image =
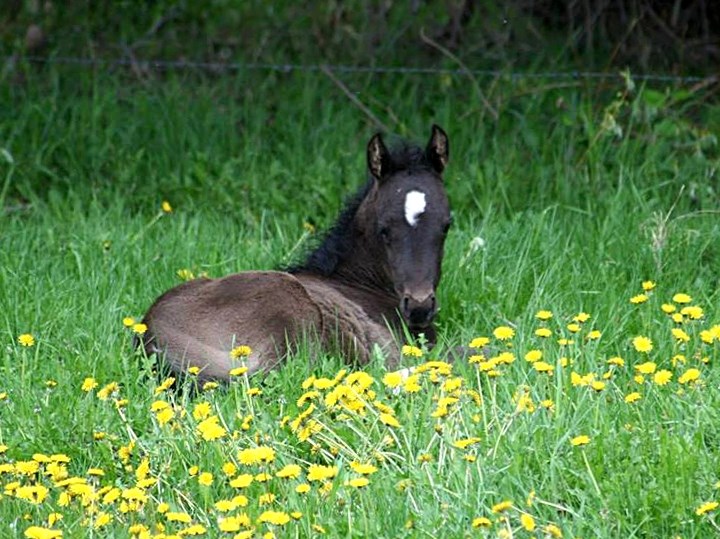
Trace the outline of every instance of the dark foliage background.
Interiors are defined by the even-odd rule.
[[[0,35],[5,55],[17,53],[123,57],[131,59],[181,59],[246,62],[334,63],[380,65],[432,66],[450,61],[439,47],[455,55],[470,68],[527,67],[542,64],[575,69],[611,69],[656,70],[677,74],[708,74],[717,70],[720,53],[720,11],[714,0],[593,0],[511,0],[500,2],[477,0],[450,0],[431,2],[416,0],[325,0],[314,2],[247,0],[212,0],[200,2],[185,0],[129,1],[49,0],[3,0],[0,9]]]

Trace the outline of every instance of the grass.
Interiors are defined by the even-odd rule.
[[[296,355],[282,370],[215,389],[195,388],[192,377],[175,382],[176,391],[161,391],[153,362],[133,355],[123,317],[139,317],[159,293],[180,282],[179,269],[216,276],[247,269],[276,267],[298,257],[313,239],[304,224],[328,227],[346,196],[364,181],[364,145],[374,129],[329,81],[314,73],[214,80],[174,76],[148,87],[122,78],[65,70],[32,74],[26,88],[4,87],[0,127],[0,183],[4,209],[0,219],[0,370],[0,440],[1,534],[20,536],[33,526],[62,530],[65,537],[150,537],[206,530],[206,536],[233,537],[219,528],[222,516],[247,514],[256,536],[406,537],[525,536],[604,537],[705,537],[718,533],[717,511],[695,514],[704,502],[720,501],[718,364],[720,336],[700,333],[720,324],[718,262],[717,109],[677,90],[619,87],[606,94],[582,86],[555,90],[499,82],[491,96],[501,115],[494,123],[469,96],[463,78],[356,78],[347,82],[398,133],[424,140],[433,120],[451,136],[451,161],[446,180],[456,219],[447,244],[440,296],[440,346],[405,363],[426,365],[415,381],[392,388],[380,358],[363,369],[344,365],[342,358]],[[483,336],[491,339],[488,357],[431,368],[450,348]],[[689,294],[704,316],[675,323],[660,307],[680,292]],[[204,401],[226,433],[214,441],[203,441],[193,410]],[[273,462],[243,465],[240,451],[262,446],[274,449]],[[667,385],[656,384],[654,372],[636,380],[637,366],[650,361],[673,374]],[[255,480],[245,488],[231,487],[222,466],[230,462]],[[553,375],[538,371],[524,356],[531,350],[540,350]],[[336,476],[310,482],[311,464],[336,467]],[[354,375],[360,398],[331,401]],[[302,467],[298,478],[261,477],[293,463]],[[657,282],[646,303],[630,304],[647,279]],[[640,334],[654,340],[651,352],[637,352],[631,341]],[[574,335],[567,327],[580,311],[592,315]],[[515,337],[505,342],[492,336],[498,326],[513,327]],[[87,479],[89,487],[58,484],[64,474]],[[366,476],[352,469],[351,462],[372,463],[378,470]],[[35,483],[49,489],[44,499],[21,488]],[[105,401],[97,393],[113,381],[120,387]],[[60,470],[41,456],[68,455]],[[685,344],[672,336],[671,328],[682,328],[690,338]],[[578,378],[590,374],[606,385],[592,387]],[[230,513],[222,513],[214,503],[234,499]],[[156,401],[169,403],[172,419],[162,416]],[[496,363],[500,352],[513,353],[514,363]],[[570,443],[579,434],[591,437],[587,446]],[[89,377],[99,384],[87,393],[80,388]],[[544,308],[554,313],[545,323],[535,317]],[[534,334],[541,325],[552,330],[550,339]],[[22,333],[34,336],[33,346],[21,346]],[[210,486],[198,482],[204,471],[214,476]],[[615,355],[624,358],[624,367],[607,363]],[[163,199],[173,204],[171,214],[160,210]],[[634,391],[642,397],[632,404],[624,400]],[[680,382],[694,368],[699,379]],[[310,484],[309,493],[295,492],[298,484]],[[131,499],[139,482],[141,504]],[[312,402],[315,410],[294,423]],[[300,512],[283,525],[284,513]]]

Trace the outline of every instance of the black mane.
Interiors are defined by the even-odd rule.
[[[310,251],[303,262],[286,267],[285,271],[292,273],[307,272],[327,276],[333,274],[339,262],[345,258],[352,247],[352,223],[359,206],[367,195],[375,180],[371,177],[354,195],[347,200],[339,216],[333,226],[326,232],[318,246]],[[394,144],[390,151],[390,169],[388,174],[393,174],[403,170],[413,171],[433,169],[431,165],[424,150],[418,146],[403,140]]]

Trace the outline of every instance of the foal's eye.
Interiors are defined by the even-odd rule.
[[[379,234],[381,238],[385,243],[389,242],[390,236],[390,232],[389,227],[385,226],[380,229]]]

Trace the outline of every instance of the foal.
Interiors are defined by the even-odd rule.
[[[432,344],[435,339],[433,320],[437,311],[436,290],[440,280],[444,241],[450,224],[450,210],[441,175],[449,159],[448,136],[434,124],[425,150],[407,143],[392,151],[388,150],[379,134],[372,137],[367,145],[368,182],[347,205],[321,244],[300,264],[283,271],[249,271],[214,279],[196,279],[173,288],[158,298],[143,318],[148,329],[142,339],[146,353],[161,353],[176,372],[185,372],[191,366],[199,367],[201,379],[227,379],[229,370],[239,365],[231,357],[231,350],[238,345],[248,345],[252,351],[245,363],[250,373],[275,367],[287,353],[309,338],[324,348],[339,351],[350,361],[367,363],[376,344],[388,354],[393,363],[399,358],[399,346],[394,336],[406,326],[413,335],[423,334]]]

